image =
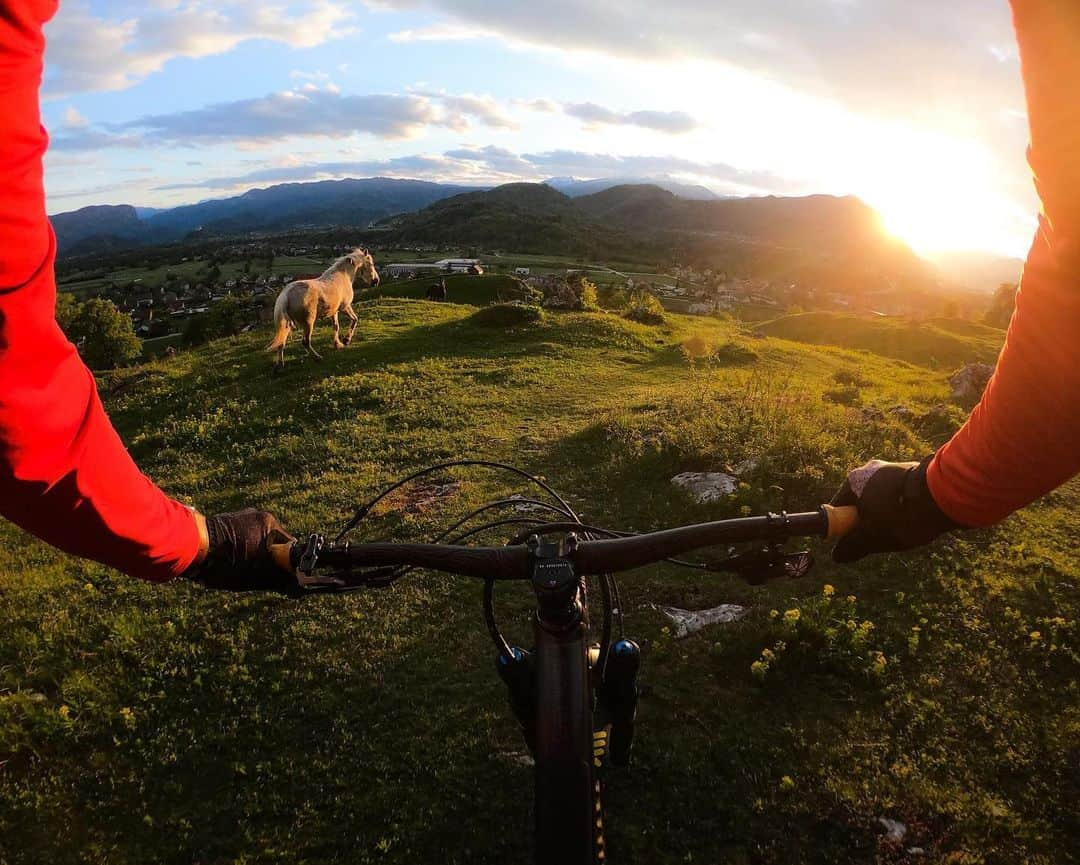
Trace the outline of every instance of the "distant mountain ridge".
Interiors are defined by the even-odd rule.
[[[248,191],[242,195],[161,210],[120,205],[97,205],[51,216],[61,255],[127,246],[173,242],[180,240],[197,231],[213,235],[226,235],[307,227],[362,226],[394,214],[415,211],[443,198],[475,190],[479,187],[390,178],[369,178],[282,184]]]
[[[196,231],[211,235],[233,235],[256,231],[277,231],[297,228],[362,227],[391,216],[418,211],[433,203],[451,196],[490,188],[415,180],[377,177],[369,178],[287,183],[251,190],[239,195],[170,208],[134,207],[130,205],[95,205],[51,216],[61,255],[73,255],[133,246],[175,242]],[[628,183],[643,183],[641,179],[600,179],[552,178],[545,183],[571,196],[581,196]],[[688,199],[716,199],[715,194],[705,188],[662,180],[656,181],[672,193]]]
[[[570,197],[577,197],[594,194],[617,186],[654,186],[667,191],[681,198],[692,200],[716,200],[722,197],[702,185],[685,184],[662,178],[637,177],[605,178],[586,180],[570,177],[555,177],[547,179],[543,183]]]

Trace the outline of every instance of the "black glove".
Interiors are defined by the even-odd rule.
[[[963,527],[945,515],[933,500],[926,483],[926,471],[933,455],[920,462],[892,463],[874,460],[852,471],[830,503],[834,505],[856,505],[861,519],[856,529],[839,541],[833,551],[833,559],[840,564],[856,561],[871,553],[902,551],[927,544],[944,532]]]
[[[269,545],[293,542],[295,538],[285,530],[274,516],[266,512],[250,508],[236,512],[206,517],[209,547],[205,560],[189,576],[211,588],[235,591],[256,590],[278,591],[293,594],[298,590],[297,578],[277,565],[270,554]]]

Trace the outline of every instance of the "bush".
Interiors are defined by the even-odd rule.
[[[684,341],[681,346],[684,355],[691,364],[699,362],[712,363],[727,366],[734,366],[752,364],[758,360],[758,353],[745,344],[734,341],[729,341],[719,346],[715,345],[710,338],[700,334],[695,334]]]
[[[186,345],[196,345],[227,336],[238,335],[247,323],[247,317],[240,300],[231,295],[227,295],[210,309],[208,313],[191,318],[184,329],[183,339]]]
[[[839,385],[847,387],[863,387],[871,383],[862,376],[847,370],[841,369],[833,373],[833,380]]]
[[[558,280],[546,286],[544,292],[543,306],[550,308],[586,311],[594,311],[599,309],[599,305],[596,285],[586,278],[580,277],[567,280]]]
[[[85,363],[94,370],[110,369],[128,364],[139,358],[142,352],[142,345],[134,331],[130,318],[119,311],[111,301],[100,299],[92,299],[79,305],[70,295],[61,295],[65,300],[58,298],[57,319],[67,336],[78,346]]]
[[[712,358],[715,362],[725,365],[744,365],[756,362],[759,356],[755,350],[743,344],[733,341],[729,341],[714,350]]]
[[[649,325],[660,325],[666,322],[664,310],[658,299],[650,292],[643,290],[636,290],[631,293],[623,313],[624,317],[636,322]]]
[[[543,311],[539,306],[517,303],[499,303],[480,309],[471,316],[471,321],[478,326],[509,328],[539,324],[543,319]]]
[[[843,386],[823,392],[823,399],[838,404],[848,406],[857,406],[861,401],[860,393],[858,387],[852,386]]]

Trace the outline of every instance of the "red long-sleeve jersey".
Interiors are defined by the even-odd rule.
[[[157,489],[134,465],[105,414],[92,377],[55,323],[54,239],[45,211],[41,163],[48,139],[40,124],[38,101],[44,43],[41,26],[56,10],[56,0],[0,0],[0,114],[6,121],[0,141],[0,514],[55,546],[149,580],[167,580],[181,573],[198,555],[199,535],[192,513]],[[1080,101],[1080,6],[1046,0],[1012,0],[1031,120],[1031,160],[1044,208],[998,368],[981,403],[962,430],[938,454],[927,473],[931,492],[942,509],[960,524],[986,525],[1042,495],[1080,470],[1080,159]]]
[[[990,525],[1080,473],[1080,94],[1080,3],[1075,0],[1011,0],[1027,100],[1031,140],[1029,159],[1044,210],[1024,269],[1015,309],[995,372],[981,400],[962,429],[937,453],[926,474],[930,492],[940,508],[957,522],[970,526]]]
[[[138,470],[104,412],[93,378],[55,322],[54,237],[45,212],[42,159],[48,140],[39,118],[38,93],[42,75],[44,42],[41,26],[55,13],[56,0],[0,0],[0,115],[4,120],[0,146],[0,513],[33,534],[70,553],[100,561],[132,575],[154,581],[170,580],[187,568],[199,552],[199,534],[192,511],[168,497]]]

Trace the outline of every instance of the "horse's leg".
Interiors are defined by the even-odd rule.
[[[358,315],[350,304],[344,304],[343,310],[350,321],[349,329],[344,341],[345,345],[349,345],[352,341],[358,325]]]
[[[333,321],[334,333],[333,345],[335,349],[340,349],[345,347],[340,338],[340,331],[339,312],[336,311],[330,316]]]
[[[312,338],[315,321],[314,317],[308,317],[304,324],[304,334],[302,338],[303,343],[308,352],[318,361],[322,361],[322,357],[315,350],[312,344]]]

